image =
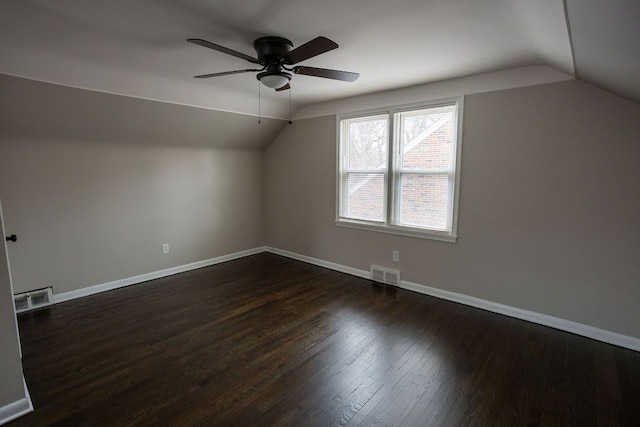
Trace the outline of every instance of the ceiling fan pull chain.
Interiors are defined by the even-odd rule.
[[[258,120],[258,124],[261,124],[261,94],[260,81],[258,81]]]
[[[289,122],[288,122],[291,126],[292,122],[292,113],[291,106],[292,92],[292,88],[289,88]]]

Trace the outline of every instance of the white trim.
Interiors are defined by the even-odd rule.
[[[362,270],[323,260],[276,248],[267,246],[264,251],[293,259],[344,273],[366,279],[370,279],[370,272],[366,270]]]
[[[458,235],[445,233],[440,234],[435,231],[429,230],[424,230],[415,228],[403,227],[390,224],[379,223],[379,224],[343,218],[339,218],[335,220],[336,226],[383,233],[433,240],[452,243],[456,242]]]
[[[467,295],[444,290],[408,281],[402,280],[399,287],[408,290],[473,307],[546,326],[628,349],[640,351],[640,338],[625,335],[572,321],[514,307]],[[349,274],[370,280],[370,272],[315,258],[267,246],[265,250],[272,253]]]
[[[147,96],[132,94],[123,92],[104,89],[97,89],[86,86],[73,84],[63,83],[57,81],[33,77],[21,74],[11,73],[2,71],[0,75],[5,75],[22,79],[74,89],[84,90],[86,91],[129,98],[187,107],[241,115],[246,116],[264,119],[271,119],[281,121],[289,121],[290,118],[272,116],[219,108],[200,104],[177,101],[178,100],[170,100]]]
[[[369,109],[377,109],[381,106],[388,105],[397,105],[489,92],[574,80],[574,77],[551,67],[539,65],[535,65],[479,74],[402,88],[376,92],[303,106],[294,116],[293,121],[297,120],[348,113],[350,111],[359,111]]]
[[[567,34],[571,55],[571,75],[575,78],[577,73],[575,56],[575,52],[572,33],[571,28],[568,9],[567,0],[563,0],[563,10],[566,26]]]
[[[403,280],[399,287],[427,295],[504,315],[557,329],[636,351],[640,351],[640,339],[624,335],[583,324],[502,304],[467,295],[444,290]]]
[[[399,287],[408,290],[500,314],[542,325],[640,352],[640,338],[625,335],[572,321],[514,307],[467,295],[444,290],[408,281],[402,280]],[[222,256],[154,272],[93,286],[55,295],[55,303],[66,301],[110,290],[213,265],[224,262],[264,252],[268,252],[322,267],[370,280],[370,271],[363,270],[269,246],[263,246]],[[6,411],[15,409],[14,405],[18,405],[22,400],[0,408],[0,425],[11,420],[3,420]],[[33,410],[26,386],[25,391],[30,410],[25,410],[24,414]]]
[[[59,303],[91,295],[156,279],[209,266],[236,259],[264,252],[266,247],[259,247],[242,251],[192,263],[161,270],[105,283],[82,288],[77,290],[61,293],[54,296],[54,303]]]
[[[2,407],[0,407],[0,425],[3,425],[12,421],[18,418],[34,411],[33,405],[23,376],[23,381],[24,387],[25,397],[18,400]]]
[[[6,241],[2,243],[6,261],[6,265],[9,285],[11,295],[15,294],[13,284],[8,249],[7,251]],[[22,359],[22,351],[20,337],[17,320],[13,323],[15,323],[16,338],[18,346],[18,350],[20,359]],[[2,205],[0,200],[0,231],[4,238],[5,232],[5,228],[3,220]],[[16,320],[15,303],[12,299],[13,316]]]

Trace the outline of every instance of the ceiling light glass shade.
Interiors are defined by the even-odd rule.
[[[288,83],[291,78],[291,74],[284,72],[279,71],[277,72],[266,72],[258,74],[257,77],[261,83],[270,88],[276,89],[280,88],[284,86]]]

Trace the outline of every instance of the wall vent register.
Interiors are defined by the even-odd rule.
[[[14,295],[14,301],[16,313],[24,312],[53,304],[53,292],[51,287],[45,288],[23,293],[17,294]]]
[[[386,268],[374,265],[371,265],[370,270],[371,276],[371,280],[382,283],[397,286],[399,286],[400,282],[400,271]]]

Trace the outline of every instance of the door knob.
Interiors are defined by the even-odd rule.
[[[5,238],[7,242],[11,241],[12,242],[16,242],[17,240],[17,236],[14,234],[10,235],[12,236],[6,236]]]

